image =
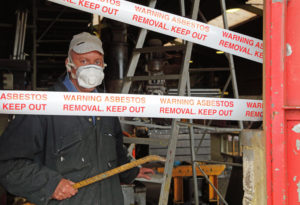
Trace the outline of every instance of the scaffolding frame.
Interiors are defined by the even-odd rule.
[[[169,191],[172,177],[172,173],[176,150],[176,146],[179,133],[179,126],[189,127],[191,149],[191,153],[193,174],[195,197],[195,204],[199,205],[198,194],[198,190],[196,170],[196,166],[203,172],[197,163],[195,155],[194,138],[194,134],[193,127],[199,127],[205,130],[198,146],[197,151],[200,147],[206,133],[212,131],[212,130],[220,132],[240,132],[243,128],[242,121],[239,121],[239,128],[218,128],[210,126],[212,121],[209,121],[208,126],[198,125],[191,120],[188,123],[179,121],[179,119],[173,119],[171,126],[157,126],[139,122],[138,124],[146,127],[165,128],[171,128],[171,135],[169,142],[167,153],[167,158],[164,170],[163,181],[160,192],[159,205],[166,205],[168,202]],[[187,90],[187,95],[190,96],[191,92],[189,74],[189,64],[192,51],[193,43],[184,41],[185,45],[184,49],[183,60],[181,67],[180,73],[179,75],[157,76],[140,76],[136,77],[134,76],[141,53],[149,52],[157,50],[152,48],[142,48],[147,34],[147,29],[141,29],[138,38],[135,49],[129,64],[127,73],[124,79],[122,90],[121,92],[125,94],[129,93],[130,88],[133,81],[159,79],[179,79],[178,88],[178,96],[184,96]],[[221,96],[222,95],[223,97],[231,81],[234,93],[234,98],[239,98],[238,89],[233,58],[232,54],[226,54],[226,57],[229,63],[229,68],[220,68],[223,70],[229,70],[230,74],[223,88]],[[200,0],[194,0],[192,12],[192,19],[196,21],[198,16],[201,16],[204,21],[207,21],[199,8],[200,6]],[[228,29],[225,0],[220,0],[224,25],[224,29]],[[180,2],[182,16],[185,16],[184,0],[179,0]],[[213,186],[212,186],[225,205],[227,203],[218,190]],[[149,5],[150,8],[154,8],[156,4],[157,0],[150,0]],[[212,183],[207,176],[205,177],[211,185]],[[130,124],[130,122],[123,120],[121,122]],[[167,48],[170,49],[177,49],[175,48]]]

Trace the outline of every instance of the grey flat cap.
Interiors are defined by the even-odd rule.
[[[83,32],[76,35],[74,35],[70,43],[69,50],[69,54],[71,50],[72,50],[79,54],[86,53],[93,51],[97,51],[104,55],[104,52],[102,47],[102,43],[100,39],[96,36],[86,32]]]

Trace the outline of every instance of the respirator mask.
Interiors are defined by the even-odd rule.
[[[101,84],[104,78],[104,76],[103,67],[91,64],[92,65],[87,65],[78,67],[76,73],[77,79],[79,86],[83,87],[84,88],[93,88]]]
[[[104,68],[100,66],[92,64],[89,65],[81,66],[76,69],[76,76],[72,75],[74,74],[72,72],[71,74],[74,79],[77,79],[78,85],[84,88],[93,88],[101,84],[104,78]],[[68,69],[72,67],[75,68],[75,65],[72,63],[68,63],[67,66]]]

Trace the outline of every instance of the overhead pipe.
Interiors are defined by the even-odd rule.
[[[21,49],[22,41],[24,33],[23,32],[24,22],[25,18],[24,13],[23,11],[19,11],[20,13],[20,18],[19,31],[18,35],[17,48],[17,54],[16,59],[19,59],[17,60],[21,59],[22,50]]]
[[[19,39],[20,23],[20,12],[19,9],[16,13],[17,16],[16,21],[16,27],[15,38],[14,45],[13,58],[14,60],[17,59],[18,45],[19,45],[18,41],[19,43]]]
[[[33,0],[32,6],[33,16],[33,27],[32,34],[33,44],[32,59],[32,63],[33,65],[32,70],[33,68],[32,73],[31,79],[32,85],[32,89],[35,90],[37,89],[37,55],[36,57],[37,51],[37,23],[36,25],[37,17],[37,13],[36,0]]]
[[[22,13],[24,17],[23,20],[24,20],[22,26],[23,26],[22,29],[22,36],[20,44],[20,59],[25,60],[25,58],[24,47],[26,34],[27,24],[28,10],[27,10],[23,12]]]

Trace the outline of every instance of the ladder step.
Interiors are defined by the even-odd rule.
[[[137,121],[121,120],[119,121],[123,124],[138,126],[142,126],[150,128],[165,129],[171,129],[171,126],[163,125],[159,125],[151,123],[142,122],[138,121]]]
[[[157,80],[177,80],[181,77],[180,76],[179,74],[174,74],[172,75],[165,75],[149,76],[139,76],[125,77],[124,80],[127,81],[140,81]]]
[[[188,122],[177,121],[176,124],[180,126],[192,126],[198,128],[207,130],[208,133],[223,133],[228,132],[233,133],[237,133],[241,132],[242,129],[240,128],[231,128],[221,127],[217,127],[202,125],[196,123],[192,123]]]
[[[203,97],[220,96],[221,92],[222,93],[220,89],[202,89],[192,88],[190,91],[190,95],[196,97]],[[172,88],[168,90],[168,95],[178,95],[178,89],[176,88]],[[184,95],[187,95],[187,92],[185,91]]]
[[[174,51],[178,51],[182,50],[187,46],[183,45],[180,45],[176,46],[159,46],[147,47],[134,49],[133,53],[146,53],[157,52]]]

